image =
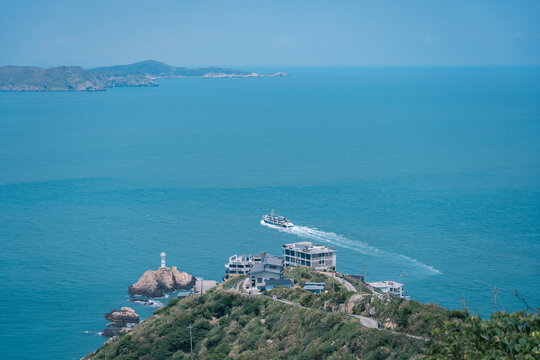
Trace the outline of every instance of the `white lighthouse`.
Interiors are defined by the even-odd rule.
[[[161,258],[161,268],[165,268],[166,266],[166,254],[167,253],[163,252],[160,254]]]

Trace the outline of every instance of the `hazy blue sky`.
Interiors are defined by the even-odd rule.
[[[8,64],[49,66],[67,64],[93,66],[132,62],[145,59],[156,59],[176,65],[421,65],[540,64],[540,1],[456,0],[446,1],[382,0],[364,1],[226,0],[212,1],[200,0],[150,1],[84,0],[54,1],[0,0],[0,65]]]

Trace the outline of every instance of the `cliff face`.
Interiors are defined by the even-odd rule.
[[[157,271],[149,270],[144,273],[135,284],[131,285],[128,289],[129,295],[140,295],[150,297],[162,297],[164,292],[170,292],[183,289],[189,289],[194,286],[196,281],[194,277],[187,273],[178,271],[177,267],[170,268],[159,268]]]

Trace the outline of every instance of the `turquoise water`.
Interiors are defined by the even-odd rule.
[[[278,254],[283,243],[309,238],[338,247],[338,271],[358,273],[366,263],[368,280],[400,280],[400,272],[407,271],[406,291],[421,302],[436,302],[448,308],[459,308],[464,300],[471,310],[488,316],[493,310],[492,286],[499,286],[498,309],[515,310],[523,306],[510,292],[514,287],[535,307],[540,306],[540,150],[540,68],[329,69],[290,69],[291,77],[255,79],[189,79],[161,81],[159,88],[121,88],[102,93],[0,93],[0,310],[0,358],[77,359],[98,347],[105,340],[96,334],[107,324],[102,315],[114,307],[129,306],[126,289],[147,269],[158,267],[160,251],[168,252],[168,263],[198,276],[220,279],[229,255],[265,250]],[[260,215],[274,209],[303,227],[294,234],[260,226]],[[144,317],[153,309],[132,305]]]

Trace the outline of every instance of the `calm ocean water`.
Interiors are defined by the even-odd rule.
[[[523,306],[510,292],[515,288],[536,308],[540,301],[540,68],[328,69],[283,69],[293,75],[286,78],[164,80],[158,88],[121,88],[102,93],[0,93],[0,331],[0,359],[77,359],[98,347],[105,340],[96,334],[107,324],[103,314],[113,308],[129,306],[126,289],[148,268],[158,268],[160,251],[168,252],[168,263],[198,276],[221,279],[228,256],[237,253],[254,253],[264,250],[279,254],[282,243],[309,238],[338,248],[338,271],[358,273],[366,263],[368,280],[401,280],[399,273],[407,271],[406,290],[415,299],[460,309],[463,300],[471,310],[488,316],[493,310],[493,286],[499,286],[498,309],[517,310]],[[304,228],[294,235],[259,225],[260,216],[274,208]],[[132,305],[144,317],[153,309]]]

